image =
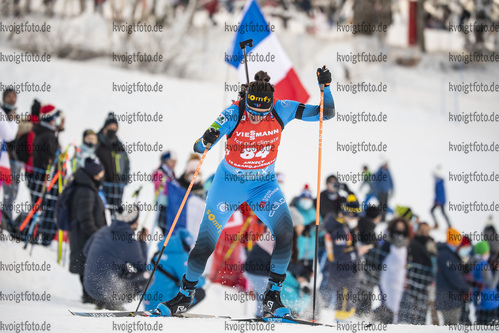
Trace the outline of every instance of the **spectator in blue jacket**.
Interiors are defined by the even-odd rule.
[[[393,181],[390,172],[388,168],[388,162],[384,162],[373,177],[373,193],[378,199],[380,206],[387,209],[382,209],[381,215],[382,217],[382,221],[385,221],[386,212],[388,208],[388,202],[389,196],[393,195],[394,187]]]
[[[499,272],[491,267],[493,266],[489,263],[490,251],[490,247],[487,241],[481,241],[474,246],[474,250],[477,262],[472,269],[473,281],[478,285],[482,285],[482,288],[475,287],[473,291],[473,299],[476,311],[476,323],[480,325],[495,325],[499,319],[499,292],[497,288],[499,281]]]
[[[325,228],[330,237],[332,244],[332,252],[328,252],[328,259],[326,262],[325,267],[327,282],[321,284],[320,289],[321,294],[326,307],[330,306],[334,292],[336,296],[335,309],[335,316],[337,321],[348,321],[355,313],[355,297],[354,293],[357,287],[357,282],[359,277],[358,270],[359,259],[351,229],[357,226],[351,224],[351,220],[356,221],[361,208],[355,196],[351,195],[343,205],[341,211],[336,218],[330,213],[325,222]]]
[[[181,284],[182,277],[186,272],[188,256],[194,241],[190,232],[183,228],[179,228],[173,236],[173,233],[166,247],[154,276],[153,282],[147,291],[143,301],[145,311],[154,310],[160,303],[172,298],[176,295]],[[200,283],[198,283],[192,307],[200,302],[204,298],[205,294],[203,287],[205,278],[201,278]],[[163,246],[163,242],[158,242],[158,252],[152,257],[151,266],[156,262],[159,252]]]
[[[438,226],[438,223],[435,217],[434,213],[435,209],[440,208],[441,211],[450,229],[451,225],[449,219],[445,212],[446,194],[443,175],[441,171],[441,167],[437,166],[436,170],[434,171],[435,189],[435,196],[434,203],[431,209],[431,213],[434,223],[435,230]]]
[[[145,239],[148,233],[144,227],[135,238],[139,222],[139,210],[136,204],[117,214],[111,225],[99,229],[87,242],[84,248],[86,259],[84,274],[84,287],[88,294],[95,300],[98,307],[113,310],[123,310],[123,304],[132,301],[144,288],[149,276],[147,269],[147,250]]]
[[[469,297],[469,287],[464,278],[464,265],[462,260],[456,251],[461,242],[461,234],[455,229],[449,228],[447,232],[447,242],[438,244],[437,249],[437,264],[436,287],[436,309],[442,312],[444,320],[444,325],[458,325],[461,310],[463,304]]]

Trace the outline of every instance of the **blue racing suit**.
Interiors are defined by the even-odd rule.
[[[275,103],[272,112],[257,124],[250,124],[247,120],[247,111],[242,111],[241,117],[239,105],[235,103],[224,110],[210,127],[219,130],[220,134],[217,140],[210,149],[226,134],[229,142],[240,142],[241,161],[247,161],[246,158],[255,156],[254,167],[250,163],[248,168],[239,168],[235,162],[228,162],[237,147],[226,148],[226,156],[219,165],[216,172],[206,200],[206,205],[197,241],[189,256],[186,279],[193,282],[198,281],[203,273],[208,258],[214,250],[221,232],[232,214],[242,203],[247,202],[259,219],[266,224],[275,239],[275,243],[270,268],[271,273],[284,275],[290,261],[293,232],[292,222],[286,201],[276,179],[274,168],[275,164],[275,159],[268,160],[264,167],[258,167],[260,162],[257,157],[261,156],[263,161],[265,157],[277,156],[277,150],[280,139],[280,133],[286,124],[295,119],[306,121],[319,121],[320,106],[316,105],[306,105],[295,101],[281,100]],[[334,102],[329,85],[324,90],[324,120],[333,118],[335,113]],[[206,148],[201,137],[194,145],[194,150],[199,153],[203,152]],[[266,146],[261,139],[267,135],[279,136],[268,140],[273,140],[275,146]],[[264,146],[262,150],[243,146],[241,142]],[[268,126],[277,120],[280,128],[272,128]],[[244,133],[243,128],[252,128]]]

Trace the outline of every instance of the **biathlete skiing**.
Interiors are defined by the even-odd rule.
[[[221,232],[238,204],[245,202],[263,208],[253,211],[257,216],[270,230],[275,240],[271,263],[268,283],[263,299],[264,317],[291,317],[291,312],[281,301],[280,293],[291,256],[293,226],[288,207],[275,175],[275,164],[283,128],[291,121],[295,119],[311,122],[320,121],[320,106],[304,104],[289,100],[274,101],[274,88],[267,73],[260,71],[254,75],[255,80],[244,87],[241,93],[241,99],[224,110],[205,132],[203,136],[194,143],[194,151],[200,153],[212,148],[223,136],[227,136],[226,152],[224,158],[218,167],[207,197],[205,210],[195,246],[189,255],[187,271],[183,277],[179,293],[173,299],[159,304],[155,313],[165,316],[182,313],[188,310],[194,297],[196,286],[205,268],[206,262],[214,250]],[[325,120],[333,118],[335,114],[334,102],[330,89],[331,73],[325,66],[316,70],[319,84],[324,86],[323,116]]]

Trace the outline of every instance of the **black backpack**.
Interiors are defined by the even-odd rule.
[[[56,203],[55,208],[55,212],[54,216],[57,227],[61,230],[68,231],[70,230],[75,219],[71,219],[71,203],[73,194],[77,187],[74,181],[70,181],[66,186],[59,197]]]

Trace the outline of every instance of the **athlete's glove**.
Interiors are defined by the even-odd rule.
[[[318,68],[317,71],[317,76],[319,84],[324,84],[325,86],[329,86],[332,80],[331,73],[326,67],[325,64],[322,68]]]
[[[206,130],[203,136],[203,144],[207,147],[209,143],[210,147],[218,138],[220,134],[220,131],[213,128],[208,128],[210,129]]]

